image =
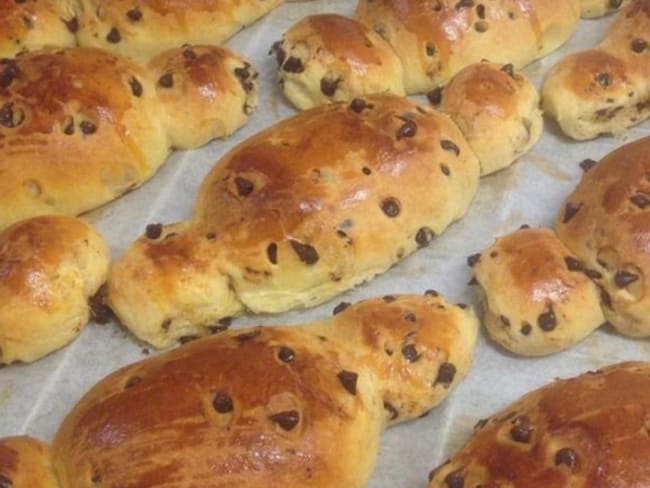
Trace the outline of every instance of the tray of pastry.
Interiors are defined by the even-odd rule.
[[[8,29],[3,51],[40,49],[42,19],[58,27],[47,32],[61,47],[1,61],[0,168],[0,346],[0,437],[26,435],[52,443],[57,485],[41,445],[16,437],[0,443],[0,486],[162,486],[219,486],[443,487],[562,484],[571,477],[607,476],[630,475],[621,487],[648,481],[647,473],[593,460],[627,448],[629,467],[641,462],[648,441],[636,437],[634,422],[606,431],[604,418],[594,421],[604,448],[576,426],[577,419],[634,411],[648,430],[647,365],[641,362],[600,370],[619,362],[648,360],[644,275],[649,269],[644,207],[649,206],[650,130],[650,6],[646,0],[603,2],[581,2],[322,0],[285,3],[268,1],[257,20],[230,37],[221,48],[199,44],[212,24],[224,27],[210,34],[222,41],[248,22],[220,14],[169,16],[165,2],[115,2],[122,15],[89,2],[21,21],[32,37]],[[29,140],[18,131],[40,122],[52,126]],[[431,28],[425,6],[442,20]],[[160,16],[154,30],[136,27]],[[60,105],[62,92],[76,102]]]

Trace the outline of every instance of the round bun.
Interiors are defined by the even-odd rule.
[[[63,346],[74,339],[88,320],[90,311],[88,301],[106,280],[110,257],[108,249],[101,236],[81,220],[63,216],[41,216],[17,223],[0,233],[0,364],[8,364],[16,361],[31,362]]]
[[[279,77],[285,95],[299,110],[337,101],[349,101],[358,96],[373,93],[387,92],[404,96],[403,77],[401,62],[389,44],[373,31],[353,20],[343,16],[332,14],[322,14],[304,18],[292,27],[272,49],[276,56],[279,66]]]
[[[54,461],[62,486],[87,486],[92,479],[106,486],[123,486],[139,479],[143,486],[170,486],[180,479],[186,486],[208,486],[267,487],[363,487],[368,480],[377,455],[380,432],[389,424],[420,416],[441,401],[467,373],[475,343],[478,324],[471,311],[449,304],[439,297],[408,295],[373,299],[352,306],[326,321],[299,327],[261,327],[227,332],[203,339],[119,370],[94,386],[73,409],[62,424],[53,443]]]
[[[646,0],[633,0],[616,17],[603,41],[598,47],[569,55],[556,64],[549,72],[542,91],[543,111],[556,120],[565,134],[577,140],[591,139],[603,134],[618,134],[650,117],[650,2]]]
[[[524,154],[538,141],[543,129],[543,119],[539,104],[539,96],[536,89],[524,75],[514,71],[511,64],[503,66],[486,62],[471,64],[458,72],[444,88],[438,109],[448,114],[458,126],[480,161],[482,175],[486,175],[507,167]]]
[[[429,488],[483,487],[541,488],[586,487],[625,487],[644,486],[648,479],[648,460],[650,456],[650,444],[648,440],[648,420],[650,416],[650,364],[640,362],[619,364],[567,380],[559,380],[529,394],[490,417],[478,422],[473,437],[450,461],[432,472]]]
[[[404,83],[407,94],[424,92],[444,83],[465,66],[486,59],[501,64],[512,63],[517,69],[553,51],[566,41],[573,32],[580,15],[580,0],[502,0],[498,2],[480,2],[461,0],[360,0],[356,12],[357,19],[369,28],[374,30],[391,44],[402,61],[404,69]]]
[[[484,310],[484,323],[491,339],[514,353],[530,356],[544,355],[560,351],[575,344],[605,322],[600,308],[598,287],[584,274],[582,265],[549,229],[523,228],[510,234],[498,238],[492,246],[469,260],[474,263],[475,275],[482,294]]]
[[[591,270],[590,274],[601,288],[602,303],[606,318],[620,331],[627,335],[642,337],[650,336],[650,250],[646,243],[650,241],[650,137],[646,137],[625,145],[608,155],[585,174],[573,193],[568,197],[557,218],[556,227],[560,239]]]
[[[0,486],[8,488],[60,488],[52,466],[50,447],[38,440],[24,436],[0,439]]]

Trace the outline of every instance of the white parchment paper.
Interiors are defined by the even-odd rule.
[[[333,307],[342,300],[351,301],[389,293],[418,292],[434,287],[454,302],[477,303],[476,292],[466,285],[470,277],[465,257],[488,246],[496,236],[525,224],[550,226],[565,196],[572,190],[582,173],[577,163],[588,157],[598,159],[625,142],[650,134],[650,123],[646,122],[620,137],[605,137],[586,143],[576,143],[564,138],[549,120],[541,140],[533,150],[510,168],[482,180],[478,194],[464,219],[452,226],[432,243],[371,282],[315,309],[272,316],[245,317],[235,321],[235,326],[257,323],[299,323],[329,316]],[[627,339],[609,330],[598,330],[574,349],[542,359],[520,359],[496,347],[481,334],[470,375],[441,406],[417,421],[395,427],[384,434],[376,470],[368,488],[409,488],[426,486],[428,471],[447,458],[466,441],[475,422],[519,397],[525,392],[558,377],[565,377],[621,360],[650,359],[650,341]],[[85,216],[108,240],[114,257],[121,255],[130,242],[143,232],[148,222],[168,223],[188,217],[199,183],[218,159],[234,145],[277,120],[295,113],[283,98],[276,81],[276,63],[267,50],[295,21],[311,13],[334,12],[351,15],[355,6],[353,0],[318,0],[309,2],[286,4],[233,38],[228,45],[249,57],[260,73],[261,104],[248,125],[227,141],[215,141],[199,150],[175,153],[157,175],[141,188]],[[0,436],[26,433],[50,441],[62,419],[89,387],[118,367],[145,358],[147,350],[128,333],[114,324],[101,326],[90,323],[75,343],[33,364],[0,368]],[[561,50],[525,69],[538,87],[551,65],[565,54],[597,44],[612,17],[593,21],[582,21],[576,34]]]

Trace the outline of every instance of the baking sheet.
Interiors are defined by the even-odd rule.
[[[314,309],[273,316],[244,317],[236,320],[233,327],[257,323],[299,323],[329,316],[335,304],[390,293],[422,292],[430,287],[441,291],[450,301],[478,304],[476,292],[465,284],[471,278],[465,257],[488,246],[495,236],[512,230],[523,224],[550,226],[565,196],[572,190],[582,173],[577,163],[588,157],[598,159],[625,142],[650,134],[649,121],[619,137],[605,137],[586,143],[574,143],[563,137],[549,120],[541,140],[531,152],[510,168],[482,179],[479,190],[467,215],[435,240],[429,248],[422,249],[371,282]],[[368,488],[405,488],[426,486],[428,472],[464,444],[477,420],[506,405],[527,391],[558,377],[565,377],[621,360],[650,359],[650,340],[629,340],[606,329],[597,331],[570,351],[539,359],[518,358],[494,346],[481,333],[471,373],[442,405],[421,419],[392,428],[383,435],[377,468]],[[107,239],[115,259],[152,222],[168,223],[188,217],[200,182],[220,156],[245,138],[294,111],[284,100],[276,81],[276,63],[267,50],[294,22],[307,15],[326,11],[352,15],[355,1],[347,0],[316,1],[286,4],[233,38],[227,45],[248,56],[259,71],[260,105],[248,125],[227,141],[215,141],[199,150],[174,153],[156,176],[141,188],[85,216]],[[114,324],[102,325],[90,324],[73,344],[31,365],[14,365],[0,369],[0,436],[26,433],[50,441],[62,419],[88,388],[114,369],[155,353]],[[613,17],[592,21],[581,21],[578,31],[562,49],[525,69],[539,89],[544,74],[557,59],[566,54],[596,44]]]

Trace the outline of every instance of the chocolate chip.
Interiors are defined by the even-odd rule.
[[[425,296],[438,297],[439,295],[439,294],[436,290],[430,289],[429,289],[425,291]]]
[[[437,87],[426,94],[427,98],[432,105],[437,106],[441,103],[442,99],[443,92],[443,88],[441,87]]]
[[[521,443],[529,443],[532,437],[533,430],[530,426],[530,423],[527,417],[520,417],[515,424],[510,430],[510,435],[512,439],[516,442]]]
[[[464,303],[457,303],[456,306],[464,310],[468,308],[468,305]]]
[[[92,475],[91,480],[91,481],[93,484],[97,484],[101,483],[102,479],[103,478],[101,473],[99,470],[95,470]],[[1,488],[1,484],[0,487]]]
[[[428,246],[435,236],[433,230],[428,227],[421,227],[416,234],[415,240],[417,244],[420,248]]]
[[[98,324],[105,324],[110,321],[113,315],[111,309],[107,306],[105,301],[106,297],[106,285],[102,285],[99,289],[93,296],[89,298],[88,303],[90,307],[91,320]]]
[[[24,112],[19,109],[14,109],[12,103],[5,103],[0,110],[0,124],[8,128],[14,128],[20,125],[24,120]]]
[[[318,262],[319,258],[319,254],[313,246],[299,242],[300,241],[290,240],[290,243],[294,251],[302,262],[308,265],[312,265]]]
[[[168,331],[171,325],[172,321],[170,318],[166,319],[161,323],[161,328],[166,331]]]
[[[490,253],[490,257],[492,258],[496,258],[498,256],[498,252],[497,251],[493,251]]]
[[[269,51],[269,55],[275,53],[276,59],[278,66],[282,65],[286,57],[286,53],[285,52],[282,48],[282,41],[276,41],[272,46]]]
[[[569,271],[581,271],[583,270],[583,266],[581,262],[576,258],[571,256],[567,256],[564,258],[565,264],[566,266]]]
[[[278,357],[282,362],[287,363],[291,362],[295,359],[295,355],[294,351],[290,348],[286,346],[281,346],[279,349],[278,353]]]
[[[404,122],[402,126],[398,129],[396,137],[398,141],[404,138],[411,138],[415,136],[417,132],[417,125],[415,121],[411,119],[402,119]]]
[[[440,168],[442,172],[445,176],[449,176],[451,172],[448,166],[444,164],[440,164]]]
[[[276,265],[277,263],[277,244],[273,242],[268,245],[266,251],[268,259],[271,264]]]
[[[63,130],[64,134],[68,135],[72,135],[75,131],[74,120],[72,117],[67,117],[65,121],[64,122],[65,125]]]
[[[508,327],[512,324],[510,324],[510,320],[504,315],[500,315],[500,320],[504,326]]]
[[[477,254],[470,255],[467,259],[467,263],[469,267],[473,267],[479,262],[481,257],[481,253],[475,253]]]
[[[453,141],[445,139],[444,139],[440,141],[440,144],[443,150],[451,152],[454,152],[457,157],[460,153],[460,149]]]
[[[611,82],[609,75],[606,73],[598,73],[595,77],[596,82],[600,84],[601,86],[605,88],[609,86]]]
[[[80,126],[81,132],[85,135],[90,135],[95,133],[97,129],[96,125],[88,120],[85,120],[80,123],[79,128]]]
[[[158,85],[164,88],[172,88],[174,84],[173,75],[171,72],[167,72],[160,77],[158,81]]]
[[[589,171],[591,168],[597,164],[597,161],[596,161],[592,159],[588,158],[586,159],[585,159],[579,163],[580,168],[585,172]]]
[[[214,232],[208,232],[206,235],[206,239],[211,240],[217,239],[216,238],[216,233]]]
[[[301,73],[304,71],[304,67],[303,63],[301,59],[293,56],[291,56],[283,63],[282,69],[287,72],[294,73]]]
[[[194,50],[189,48],[185,48],[182,53],[185,60],[190,61],[196,60],[198,56]],[[235,75],[237,70],[236,68],[235,73]]]
[[[631,44],[631,48],[634,52],[638,53],[642,53],[648,46],[648,42],[643,39],[639,38],[637,38],[633,40]]]
[[[473,7],[475,4],[474,0],[461,0],[455,5],[455,9],[458,10],[465,8]]]
[[[14,60],[4,59],[0,62],[4,66],[4,70],[0,73],[0,88],[5,88],[9,86],[20,73],[18,66]]]
[[[250,180],[237,176],[234,181],[237,188],[238,194],[240,196],[247,196],[254,191],[254,184]]]
[[[455,377],[456,373],[456,368],[453,364],[448,362],[445,362],[440,365],[435,382],[434,381],[434,386],[440,383],[444,385],[448,385],[452,383]]]
[[[119,43],[121,40],[121,35],[118,29],[114,27],[113,26],[109,32],[106,37],[106,40],[111,43]]]
[[[556,328],[557,324],[556,318],[552,307],[549,307],[549,309],[543,313],[539,315],[537,322],[539,327],[544,331],[547,332],[554,330]]]
[[[125,389],[129,389],[138,384],[142,381],[142,378],[138,376],[131,376],[127,381],[124,386]]]
[[[129,80],[129,84],[131,88],[133,95],[137,97],[141,97],[143,92],[143,88],[141,84],[135,77],[131,77]]]
[[[218,391],[214,396],[212,403],[213,407],[217,413],[221,414],[225,414],[229,413],[233,411],[234,407],[233,401],[231,397],[228,393],[223,391]]]
[[[333,80],[326,78],[322,78],[320,82],[320,88],[322,93],[327,96],[330,97],[334,95],[337,89],[339,84],[342,80],[339,78]]]
[[[373,108],[373,104],[368,104],[364,99],[358,98],[354,98],[350,103],[349,108],[353,111],[357,113],[361,113],[364,109],[369,109]]]
[[[333,315],[336,315],[341,312],[347,309],[351,304],[348,302],[340,302],[333,310]]]
[[[464,488],[464,475],[458,470],[447,474],[444,480],[448,488]]]
[[[481,33],[485,32],[489,30],[489,26],[488,22],[482,20],[478,20],[474,25],[474,29],[478,32]]]
[[[344,389],[353,395],[356,395],[356,391],[358,376],[358,374],[350,371],[343,370],[337,374],[339,380]]]
[[[414,345],[413,344],[409,344],[407,345],[406,345],[402,348],[401,352],[403,356],[408,362],[412,363],[417,361],[420,357]]]
[[[149,224],[146,226],[145,233],[146,237],[150,239],[157,239],[161,236],[163,228],[162,224],[158,223],[153,223],[155,224]]]
[[[126,15],[128,19],[135,22],[140,21],[142,18],[142,14],[141,10],[137,7],[135,7],[127,11]]]
[[[258,336],[261,335],[261,330],[257,329],[251,331],[242,333],[235,336],[234,337],[235,340],[241,344],[242,344],[253,339]]]
[[[575,204],[571,202],[568,202],[565,207],[563,219],[562,223],[568,223],[578,212],[581,208],[583,203]]]
[[[196,340],[199,339],[199,335],[184,335],[178,338],[178,340],[181,345],[184,345],[188,343]]]
[[[509,63],[502,66],[501,71],[507,74],[512,78],[514,78],[514,68],[513,64]]]
[[[74,33],[73,34],[77,32],[79,28],[79,23],[78,18],[75,16],[67,20],[63,19],[62,18],[63,21],[70,33]]]
[[[574,471],[577,465],[578,461],[578,456],[575,450],[568,448],[562,448],[556,452],[555,459],[555,466],[565,465],[572,471]]]
[[[406,320],[410,322],[416,322],[417,320],[416,314],[412,312],[408,312],[405,316],[405,320]]]
[[[427,42],[425,48],[426,55],[429,57],[433,57],[435,54],[436,49],[435,48],[434,44],[430,42]]]
[[[388,412],[389,416],[389,420],[394,420],[399,417],[399,413],[398,411],[391,403],[384,401],[383,405],[384,409]]]
[[[477,16],[481,19],[485,19],[485,7],[483,4],[479,4],[476,8]]]
[[[392,295],[384,295],[382,298],[382,300],[386,303],[391,303],[395,301],[397,299]]]
[[[269,419],[279,425],[282,429],[286,431],[290,431],[299,423],[300,419],[299,413],[293,409],[289,411],[285,411],[269,416]]]
[[[592,279],[597,280],[602,278],[602,274],[596,270],[592,269],[585,269],[585,273],[588,277]]]
[[[363,174],[368,175],[370,175],[372,172],[370,168],[364,166],[362,169]]]
[[[615,273],[614,280],[615,283],[618,288],[624,288],[634,282],[638,281],[639,277],[637,274],[622,270],[620,270]]]
[[[381,202],[381,208],[385,215],[391,218],[395,218],[399,215],[401,208],[399,201],[394,198],[390,197],[385,199]]]
[[[645,209],[649,204],[650,206],[650,200],[646,195],[640,193],[633,195],[630,199],[631,202],[638,207],[642,209]]]
[[[523,335],[528,336],[532,331],[532,327],[530,323],[524,322],[521,327],[520,331]]]

